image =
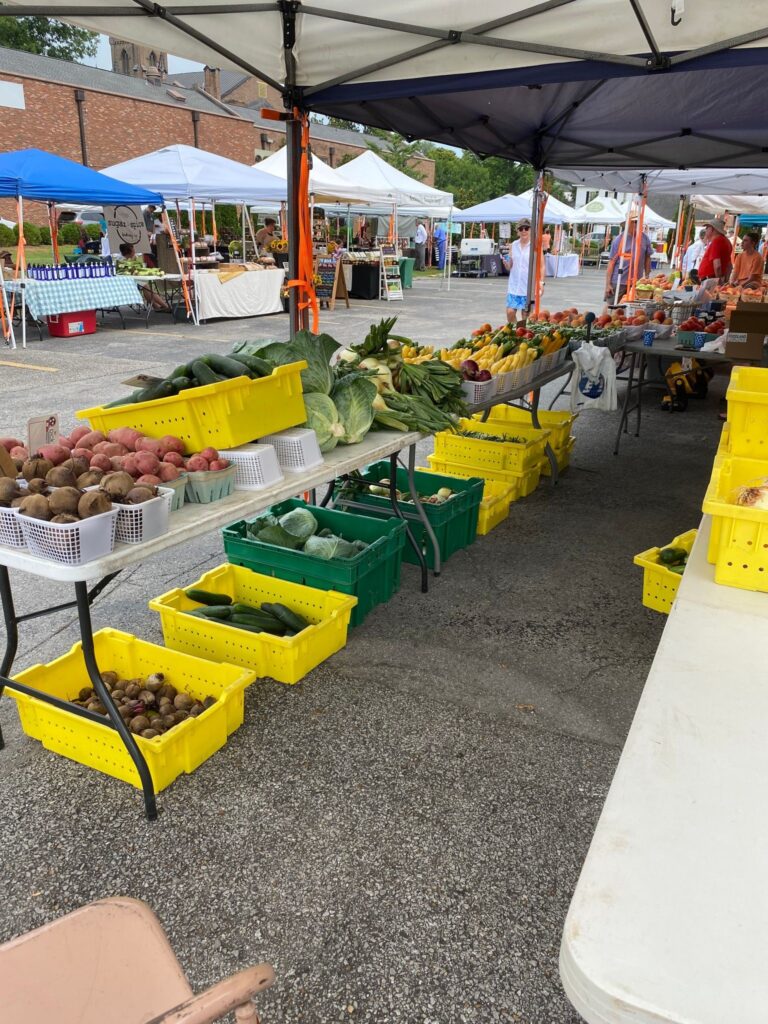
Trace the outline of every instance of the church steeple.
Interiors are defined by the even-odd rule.
[[[113,72],[139,78],[143,78],[153,82],[159,81],[168,74],[167,53],[145,46],[141,46],[131,42],[114,38],[110,36],[109,40],[111,51]]]

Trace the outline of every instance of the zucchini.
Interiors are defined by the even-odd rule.
[[[233,379],[242,376],[253,378],[254,374],[246,365],[227,357],[216,354],[210,354],[202,357],[202,361],[212,369],[216,373],[229,379]]]
[[[232,599],[227,595],[210,592],[200,588],[191,587],[184,591],[186,596],[192,600],[205,605],[217,607],[229,605],[233,604]]]
[[[238,353],[238,354],[231,353],[228,358],[234,361],[241,363],[259,377],[271,376],[274,368],[272,364],[266,360],[256,356],[251,356]]]
[[[187,376],[176,376],[171,379],[175,394],[193,387],[193,382],[191,378]]]
[[[166,379],[156,384],[151,385],[140,392],[133,400],[136,404],[158,400],[167,397],[169,397],[175,393],[174,387],[171,381]]]
[[[262,605],[262,609],[273,615],[281,623],[289,630],[299,632],[306,628],[310,625],[309,622],[282,604],[276,603],[271,603],[266,605]]]
[[[283,624],[269,616],[251,615],[237,614],[232,614],[231,621],[234,624],[242,624],[257,627],[263,631],[279,635],[285,632],[286,627]]]
[[[190,369],[192,374],[199,382],[201,386],[218,383],[224,379],[216,373],[205,363],[201,359],[197,359],[192,362]]]
[[[231,608],[228,606],[220,606],[216,607],[208,606],[204,606],[196,610],[202,618],[211,619],[224,622],[229,622],[231,615]]]
[[[143,389],[141,389],[133,392],[130,396],[112,401],[102,406],[102,408],[113,408],[133,404],[137,401],[138,397]]]

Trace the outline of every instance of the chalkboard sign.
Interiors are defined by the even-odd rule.
[[[327,257],[316,257],[314,263],[314,271],[319,280],[315,285],[316,296],[321,304],[327,305],[329,309],[334,310],[337,297],[343,299],[349,309],[349,300],[345,281],[341,266],[341,260]]]

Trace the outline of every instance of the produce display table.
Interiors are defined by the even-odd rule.
[[[372,300],[378,299],[380,294],[380,263],[352,263],[352,282],[350,292],[350,297],[359,299]]]
[[[45,281],[26,279],[5,282],[6,291],[22,293],[27,307],[36,320],[46,316],[97,309],[108,309],[122,305],[142,304],[142,297],[135,281],[131,277],[117,275],[110,277],[100,278]]]
[[[193,273],[200,320],[218,318],[237,318],[267,315],[283,311],[281,292],[286,271],[282,268],[263,270],[245,270],[230,276],[231,270],[224,268],[216,270],[197,270]]]
[[[712,566],[705,560],[711,523],[705,515],[686,568],[600,818],[564,925],[559,970],[568,997],[587,1024],[726,1024],[765,1024],[768,993],[765,950],[768,946],[768,891],[765,884],[765,852],[768,847],[768,804],[766,800],[768,704],[763,638],[768,628],[768,595],[715,585]]]
[[[370,433],[360,444],[338,447],[326,455],[324,464],[304,473],[286,473],[285,478],[271,487],[258,491],[238,491],[210,505],[189,504],[171,515],[169,532],[147,542],[131,545],[117,545],[111,554],[79,566],[67,566],[39,558],[24,550],[0,547],[0,594],[6,630],[6,650],[0,661],[0,695],[4,686],[19,691],[62,708],[68,712],[97,721],[105,727],[117,729],[138,771],[142,784],[146,814],[150,820],[157,816],[154,786],[142,753],[109,699],[96,661],[90,610],[91,602],[121,570],[239,519],[252,516],[272,505],[385,458],[390,458],[393,481],[396,476],[397,454],[408,448],[408,475],[412,498],[437,556],[435,568],[439,572],[439,547],[430,523],[420,504],[414,478],[415,446],[422,434],[388,431]],[[77,607],[84,658],[90,679],[104,706],[110,709],[110,720],[7,678],[17,653],[19,623],[68,607]],[[74,583],[75,601],[21,615],[16,615],[9,573],[10,568],[28,572],[45,579]],[[426,563],[421,555],[422,589],[426,589]],[[394,514],[403,518],[393,491]],[[101,580],[89,592],[87,584],[89,579]],[[0,730],[0,749],[4,746]]]
[[[580,268],[579,258],[577,254],[570,254],[554,255],[549,253],[545,255],[545,275],[549,277],[562,278],[574,276],[578,276]]]
[[[636,425],[635,436],[639,437],[640,433],[642,390],[646,387],[665,387],[658,381],[648,380],[646,376],[648,359],[654,357],[678,360],[691,356],[701,363],[716,364],[733,363],[733,358],[714,352],[684,350],[674,337],[666,341],[655,340],[651,347],[646,347],[642,341],[625,342],[622,347],[631,357],[614,450],[614,454],[618,454],[619,446],[622,433],[628,433],[628,421],[631,413],[636,411]],[[633,405],[632,398],[634,392],[636,397]]]
[[[459,255],[454,276],[461,277],[494,277],[503,276],[505,272],[503,267],[502,256],[498,252],[493,254]]]

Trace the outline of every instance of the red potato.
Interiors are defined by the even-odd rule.
[[[152,475],[157,476],[160,465],[160,460],[156,455],[149,451],[140,451],[135,453],[134,457],[135,463],[141,475]]]
[[[207,447],[198,454],[209,462],[218,460],[219,454],[217,450],[212,447]]]
[[[161,457],[169,453],[174,452],[183,455],[185,450],[184,442],[178,437],[171,435],[165,435],[160,439],[161,451]]]
[[[130,451],[135,451],[138,441],[143,438],[141,432],[129,427],[122,427],[110,431],[107,439],[111,442],[118,443],[125,446]]]
[[[222,459],[218,459],[210,462],[209,467],[210,471],[220,471],[224,470],[228,468],[229,464],[228,460]]]
[[[146,474],[139,477],[136,482],[137,486],[143,485],[151,487],[155,487],[161,485],[161,480],[158,476],[150,474]]]
[[[179,478],[180,472],[176,466],[170,463],[162,462],[159,467],[158,476],[163,483],[171,482]]]
[[[131,452],[124,456],[122,460],[123,470],[131,475],[134,479],[142,475],[137,464],[137,453]]]
[[[95,445],[106,440],[105,436],[101,431],[95,430],[97,431],[89,431],[78,439],[78,446],[93,449]]]
[[[86,459],[90,463],[94,455],[91,449],[83,448],[77,446],[72,450],[71,455],[73,457],[80,457]]]
[[[161,450],[162,446],[160,441],[156,439],[145,437],[141,437],[136,444],[136,452],[145,451],[150,452],[159,458],[161,457]]]
[[[118,456],[123,456],[128,454],[129,450],[125,445],[108,441],[103,441],[94,446],[93,450],[95,454],[102,454],[109,457]]]
[[[91,432],[89,427],[85,425],[79,425],[72,430],[69,436],[69,438],[73,445],[73,447],[77,447],[81,439],[86,436]]]
[[[99,469],[106,473],[112,472],[115,468],[110,457],[104,454],[95,454],[89,452],[90,458],[90,468],[95,469]],[[76,449],[74,454],[76,454],[81,449]]]
[[[19,447],[23,447],[22,442],[14,438],[0,438],[0,445],[6,448],[9,453],[14,448]]]
[[[18,445],[10,450],[10,456],[14,459],[21,459],[25,461],[29,459],[29,452],[27,448],[21,445]]]
[[[42,445],[39,450],[39,455],[53,464],[54,466],[59,465],[70,458],[70,451],[66,448],[58,444]]]
[[[116,472],[123,471],[123,456],[105,456],[105,458],[109,458],[111,470]]]
[[[184,464],[183,456],[176,451],[168,451],[163,457],[162,462],[165,463],[170,464],[178,468],[182,468]]]
[[[58,443],[62,446],[66,448],[70,451],[76,446],[72,442],[68,437],[60,437]]]
[[[187,461],[186,466],[188,470],[192,472],[207,471],[209,470],[209,465],[208,460],[201,455],[194,455]]]

